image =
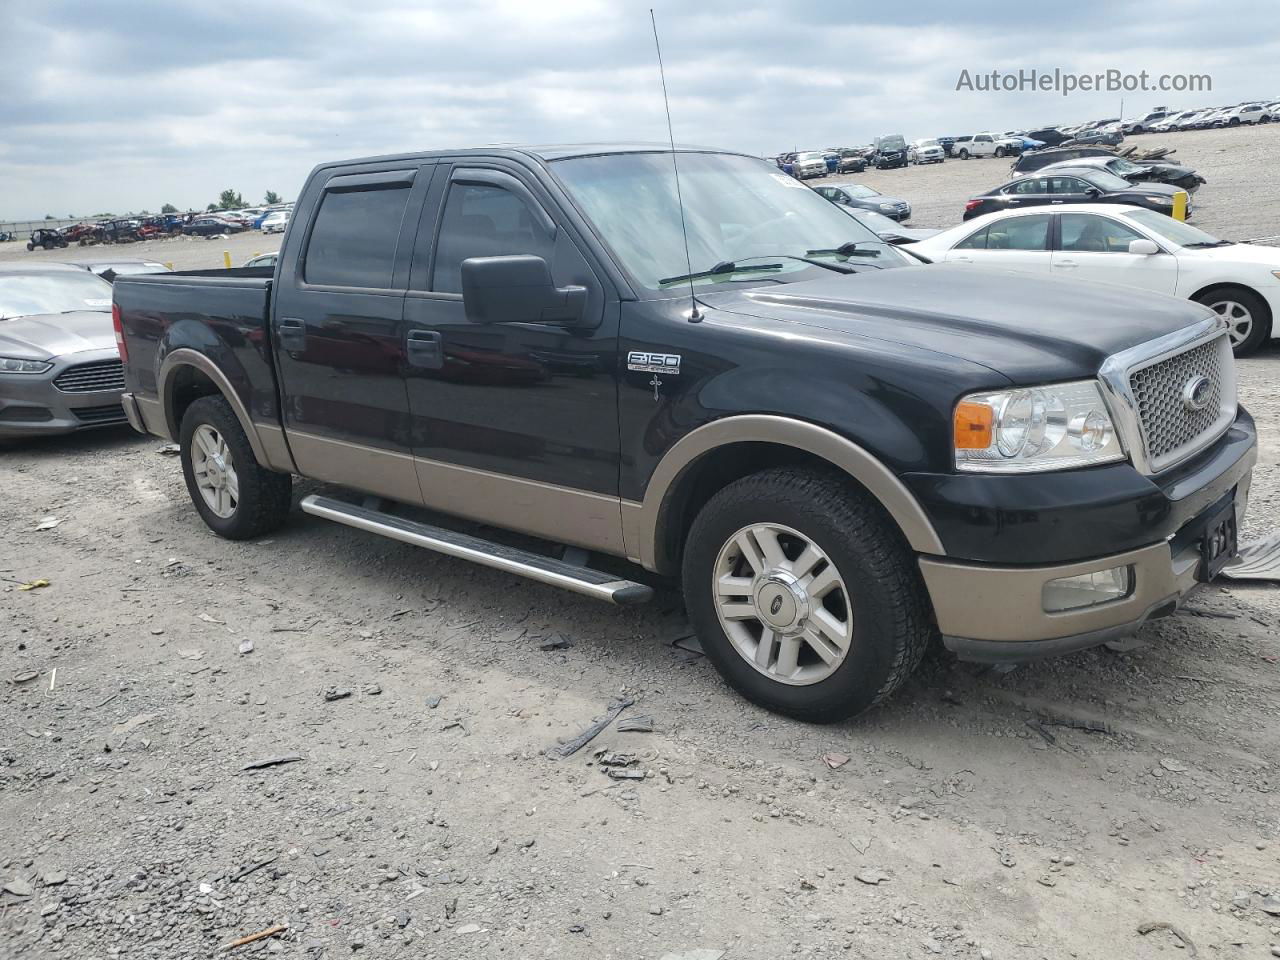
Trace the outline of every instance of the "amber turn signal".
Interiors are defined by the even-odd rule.
[[[993,438],[994,411],[989,405],[971,402],[962,402],[957,405],[954,416],[954,444],[956,450],[984,450],[991,446]]]

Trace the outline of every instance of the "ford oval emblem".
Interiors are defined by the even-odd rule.
[[[1204,410],[1209,404],[1212,393],[1212,384],[1208,377],[1201,375],[1189,379],[1182,392],[1182,401],[1185,408],[1192,412],[1198,412]]]
[[[770,605],[770,614],[776,616],[779,612],[783,603],[782,595],[776,595],[773,599]]]

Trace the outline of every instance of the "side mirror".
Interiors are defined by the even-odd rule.
[[[461,262],[461,282],[466,320],[476,323],[551,323],[575,327],[584,320],[588,289],[581,286],[555,287],[546,261],[541,257],[529,255],[506,256],[469,258]]]
[[[1102,195],[1102,191],[1096,187],[1088,187],[1085,191],[1085,195],[1092,198],[1098,197]]]
[[[1159,247],[1155,242],[1149,239],[1142,238],[1133,240],[1129,243],[1128,250],[1129,254],[1147,256],[1154,255],[1159,253]]]

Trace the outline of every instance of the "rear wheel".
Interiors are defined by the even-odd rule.
[[[683,562],[683,585],[689,614],[706,652],[724,679],[747,699],[779,713],[814,722],[832,722],[851,717],[882,701],[897,690],[918,664],[933,631],[928,599],[911,554],[878,506],[830,472],[800,468],[780,468],[752,475],[722,489],[703,507],[690,530]]]
[[[221,395],[198,398],[186,409],[179,432],[184,476],[192,501],[205,523],[216,533],[229,539],[249,539],[279,528],[287,518],[291,501],[291,476],[266,469],[257,462],[247,436],[227,401]]]
[[[1227,322],[1233,351],[1237,357],[1246,356],[1254,352],[1270,337],[1272,320],[1265,301],[1253,291],[1239,287],[1224,287],[1198,295],[1194,299],[1210,308]]]
[[[965,160],[969,159],[970,155],[968,149],[962,148],[959,152],[960,159]]]
[[[1005,149],[1002,147],[996,147],[993,155],[997,158],[1003,158],[1005,155]]]

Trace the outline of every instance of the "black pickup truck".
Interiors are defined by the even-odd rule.
[[[999,663],[1100,645],[1164,614],[1231,557],[1256,455],[1255,424],[1237,404],[1233,359],[1222,321],[1194,303],[1112,287],[912,262],[816,194],[759,159],[709,149],[598,145],[421,153],[320,165],[296,204],[275,268],[121,277],[114,286],[114,319],[126,370],[125,410],[136,429],[176,440],[195,509],[223,537],[253,538],[286,520],[295,473],[340,488],[302,498],[302,511],[617,603],[647,600],[651,587],[585,563],[594,551],[682,580],[688,611],[710,658],[732,686],[767,707],[817,722],[849,717],[888,696],[912,671],[932,637],[966,659]],[[399,504],[486,524],[490,539],[409,516]],[[535,553],[507,530],[566,547]]]

